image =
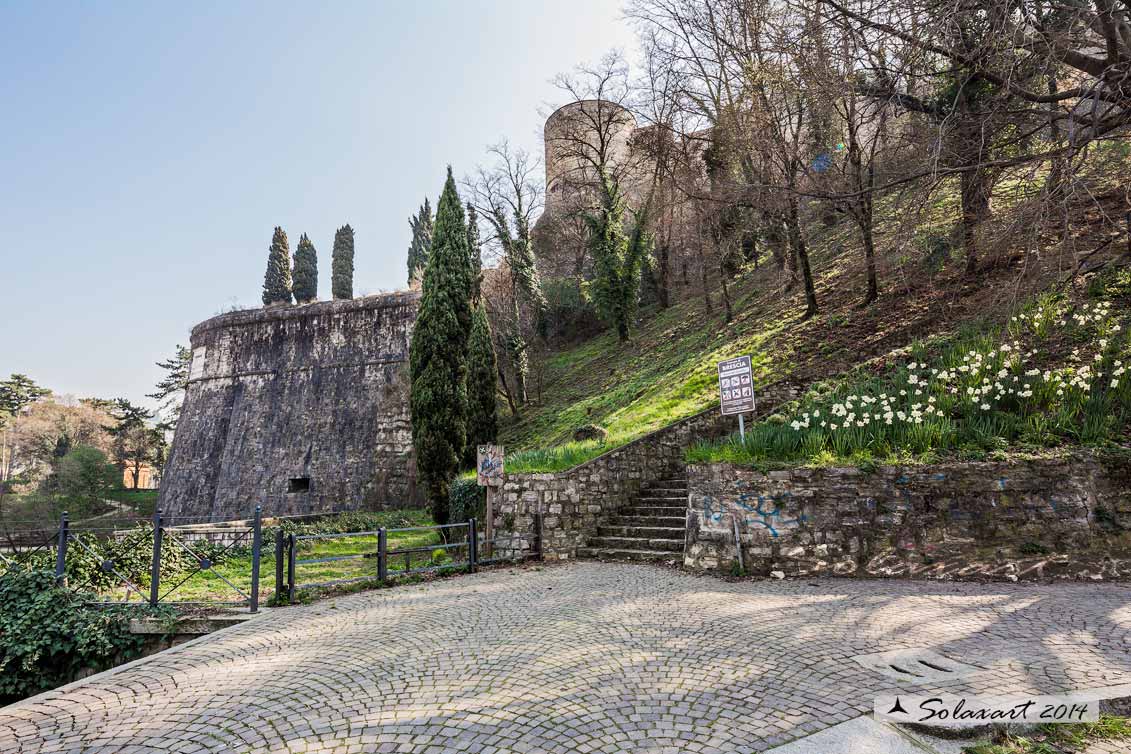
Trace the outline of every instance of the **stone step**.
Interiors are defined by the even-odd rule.
[[[687,503],[667,505],[636,503],[624,507],[619,510],[617,514],[624,515],[654,515],[669,516],[682,515],[688,510]]]
[[[638,496],[636,499],[637,502],[646,503],[669,504],[682,504],[686,505],[688,499],[687,495],[678,496],[677,494],[672,496]]]
[[[597,530],[598,536],[605,537],[661,538],[666,539],[682,539],[686,531],[685,527],[645,527],[610,524],[599,526]]]
[[[640,489],[640,494],[660,494],[668,492],[675,493],[686,493],[689,488],[685,485],[671,484],[659,484],[657,485],[644,487]]]
[[[682,555],[670,551],[634,549],[592,548],[578,548],[578,557],[584,557],[608,560],[662,561],[675,560],[680,560]]]
[[[610,537],[598,536],[589,538],[587,545],[594,548],[620,550],[637,550],[682,552],[684,543],[682,539],[639,538],[629,537]]]
[[[612,525],[623,526],[648,527],[685,527],[686,523],[685,515],[674,516],[620,515],[608,522]]]

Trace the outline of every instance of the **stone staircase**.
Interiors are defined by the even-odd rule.
[[[688,499],[687,479],[682,473],[642,488],[635,500],[616,514],[608,521],[598,526],[596,535],[589,538],[587,546],[578,550],[578,556],[601,559],[659,561],[672,560],[681,561],[684,545]]]

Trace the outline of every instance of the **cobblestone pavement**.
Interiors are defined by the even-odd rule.
[[[332,752],[757,752],[870,711],[874,694],[907,687],[848,659],[855,655],[902,648],[927,648],[984,669],[941,688],[991,692],[1047,692],[1131,682],[1131,589],[1121,585],[1073,584],[1043,586],[835,580],[730,583],[650,566],[582,562],[539,569],[502,570],[322,601],[310,606],[284,609],[134,665],[0,710],[0,752],[103,752],[116,754],[279,751]]]

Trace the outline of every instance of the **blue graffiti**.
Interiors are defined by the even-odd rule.
[[[785,492],[769,497],[759,494],[742,492],[735,504],[758,517],[745,516],[747,525],[760,525],[766,528],[774,539],[780,536],[777,527],[799,524],[807,520],[805,514],[799,514],[796,518],[790,519],[782,518],[781,501],[792,498],[791,493]],[[752,507],[749,503],[749,499],[756,496],[757,504]],[[764,506],[768,503],[772,504],[772,509],[767,510]]]
[[[996,480],[999,490],[1005,490],[1008,478],[1002,477]]]
[[[704,499],[704,514],[714,523],[719,523],[722,516],[722,511],[713,511],[712,506],[712,498],[705,496]]]
[[[932,481],[944,481],[947,479],[947,475],[944,473],[936,473],[931,476]]]

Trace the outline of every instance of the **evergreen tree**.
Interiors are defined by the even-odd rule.
[[[288,304],[292,302],[290,265],[290,254],[287,236],[284,230],[276,225],[269,251],[269,256],[264,281],[262,298],[264,305],[281,304]]]
[[[435,231],[431,208],[427,197],[418,213],[409,219],[409,223],[412,230],[412,239],[408,253],[408,284],[412,285],[420,280],[428,261]]]
[[[306,234],[303,233],[297,245],[294,256],[293,281],[292,288],[296,303],[308,303],[317,299],[317,254],[314,246]]]
[[[466,459],[469,465],[474,464],[478,445],[494,443],[497,436],[496,397],[496,362],[490,326],[484,302],[479,301],[472,314],[472,328],[469,336],[467,361],[468,365],[467,385],[468,403],[468,435]]]
[[[412,430],[417,469],[430,501],[434,522],[444,525],[448,520],[448,491],[450,482],[457,472],[465,447],[467,433],[466,364],[468,337],[471,326],[471,283],[468,260],[467,233],[462,205],[449,167],[447,177],[437,210],[434,237],[423,274],[420,305],[410,348]]]
[[[601,205],[595,212],[584,215],[589,237],[589,246],[595,265],[595,276],[592,286],[594,301],[601,316],[609,326],[615,327],[620,341],[627,340],[630,325],[638,304],[642,268],[651,251],[651,236],[647,229],[647,205],[637,216],[634,228],[630,236],[624,232],[625,198],[616,180],[602,170],[600,174],[601,186]]]
[[[469,201],[466,206],[467,210],[468,244],[470,259],[470,270],[472,285],[472,302],[476,303],[480,300],[482,279],[482,267],[481,244],[478,222],[478,215],[474,206]]]
[[[351,225],[347,224],[336,231],[332,253],[332,295],[334,299],[353,299],[354,248],[354,232]]]

